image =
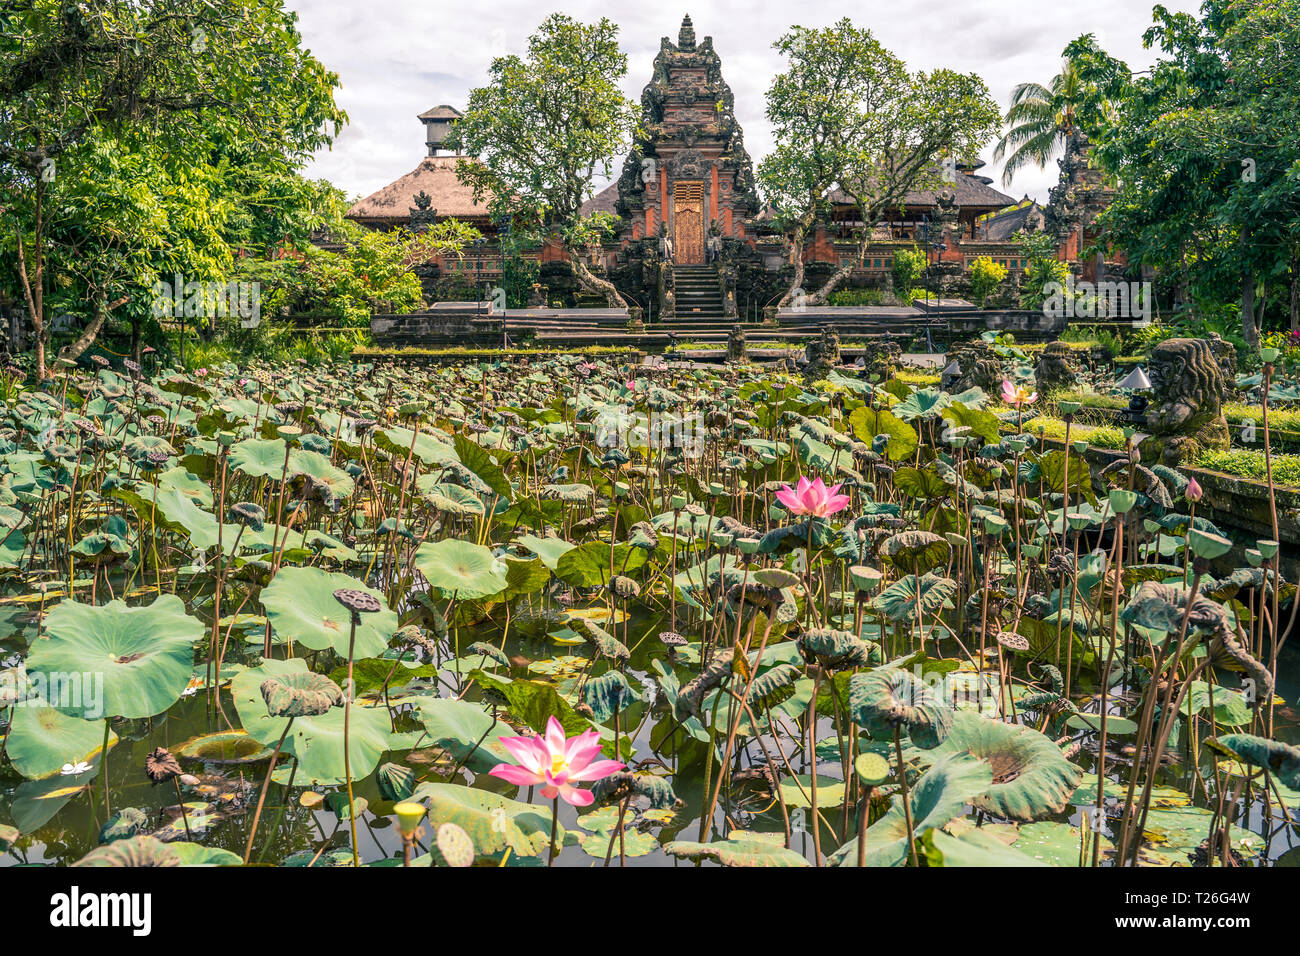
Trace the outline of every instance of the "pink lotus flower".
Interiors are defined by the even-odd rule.
[[[806,477],[801,477],[795,488],[785,485],[776,492],[776,497],[783,506],[794,515],[810,515],[816,517],[828,517],[848,507],[850,503],[849,495],[837,494],[842,484],[838,483],[828,488],[820,477],[810,482]]]
[[[595,782],[621,770],[624,764],[613,760],[596,760],[601,747],[598,731],[589,730],[578,736],[566,739],[563,727],[553,715],[549,720],[545,734],[532,737],[501,737],[500,742],[517,761],[518,765],[499,763],[489,773],[519,786],[543,785],[542,795],[549,799],[560,797],[572,805],[582,807],[595,802],[591,792],[573,787],[574,782]]]
[[[1184,497],[1188,502],[1193,503],[1200,501],[1203,496],[1203,489],[1194,478],[1190,478],[1184,492]]]
[[[1004,379],[1002,383],[1001,398],[1007,404],[1019,408],[1024,405],[1032,404],[1038,397],[1036,392],[1030,392],[1024,387],[1019,385],[1013,386],[1010,380]]]

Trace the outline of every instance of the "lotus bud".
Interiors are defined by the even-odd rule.
[[[1194,477],[1189,479],[1188,483],[1184,491],[1184,497],[1188,502],[1193,503],[1199,502],[1203,496],[1203,490]]]

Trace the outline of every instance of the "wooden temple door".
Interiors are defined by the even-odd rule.
[[[702,181],[677,181],[674,185],[674,256],[677,263],[686,265],[701,264],[705,263],[704,236],[704,198]]]

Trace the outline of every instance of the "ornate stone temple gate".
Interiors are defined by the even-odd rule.
[[[720,59],[709,36],[698,42],[689,15],[683,20],[676,44],[665,36],[654,62],[653,75],[642,94],[642,130],[626,160],[617,187],[616,211],[623,219],[622,240],[647,246],[646,267],[653,273],[646,285],[657,286],[661,315],[672,316],[676,308],[676,267],[698,267],[710,262],[710,245],[716,250],[718,301],[727,304],[728,262],[739,245],[753,238],[753,218],[760,210],[751,160],[743,144],[743,133],[735,117],[733,93],[722,77]],[[659,236],[672,239],[672,258],[666,262]],[[689,280],[699,282],[698,272]]]

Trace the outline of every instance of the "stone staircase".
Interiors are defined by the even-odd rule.
[[[674,284],[676,299],[676,321],[669,320],[674,328],[685,331],[695,327],[725,327],[726,322],[724,305],[717,272],[709,265],[679,265],[673,267]]]

